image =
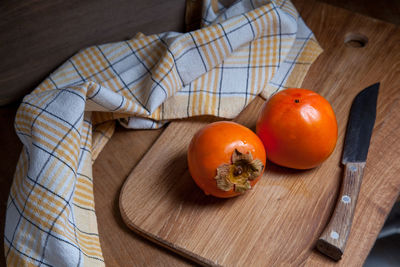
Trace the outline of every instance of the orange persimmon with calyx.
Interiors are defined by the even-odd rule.
[[[334,150],[337,140],[338,133],[336,117],[334,112],[329,102],[320,95],[312,91],[305,89],[297,89],[293,88],[280,91],[272,96],[263,106],[257,122],[256,129],[257,134],[263,142],[267,153],[268,159],[277,164],[286,167],[298,169],[309,169],[317,166],[327,159]]]
[[[263,144],[256,134],[249,129],[237,123],[226,121],[221,121],[209,124],[197,132],[193,137],[189,146],[187,157],[189,170],[192,177],[198,186],[203,190],[205,194],[223,198],[233,197],[239,195],[252,188],[261,177],[264,170],[266,159],[266,154]]]

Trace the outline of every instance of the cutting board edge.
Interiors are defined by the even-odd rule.
[[[120,194],[119,202],[119,206],[121,215],[123,221],[128,227],[130,229],[137,234],[173,252],[178,254],[183,257],[193,261],[203,266],[222,266],[210,260],[192,252],[181,247],[173,244],[161,238],[156,236],[134,224],[129,218],[125,211],[123,202],[122,198],[122,194]],[[120,192],[122,192],[127,182],[125,182]]]

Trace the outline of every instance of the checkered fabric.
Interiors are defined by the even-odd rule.
[[[113,133],[116,119],[128,128],[158,128],[168,120],[206,114],[232,119],[259,94],[266,97],[283,88],[290,87],[299,87],[310,65],[322,51],[311,31],[306,26],[290,1],[277,0],[273,1],[241,0],[226,8],[215,1],[205,0],[203,6],[202,29],[186,33],[169,32],[147,36],[140,34],[129,40],[90,47],[79,52],[60,67],[45,80],[30,94],[24,98],[16,116],[15,129],[24,146],[17,167],[7,206],[5,234],[5,256],[9,266],[35,265],[44,266],[104,266],[97,227],[93,191],[92,163]]]

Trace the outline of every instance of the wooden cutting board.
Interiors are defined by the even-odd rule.
[[[288,170],[268,162],[264,176],[254,189],[239,197],[231,199],[218,199],[204,195],[192,180],[188,171],[186,157],[187,148],[191,138],[196,131],[214,119],[204,118],[176,121],[169,125],[127,178],[120,195],[120,209],[124,221],[132,230],[153,241],[201,264],[210,265],[235,266],[305,265],[335,264],[347,266],[362,265],[382,225],[388,209],[392,206],[400,190],[400,30],[395,26],[321,3],[316,3],[311,7],[302,7],[302,16],[313,31],[325,51],[312,66],[302,86],[317,91],[330,101],[336,113],[339,127],[339,137],[336,149],[329,159],[319,167],[306,171]],[[377,117],[354,221],[347,247],[343,258],[339,263],[335,263],[318,254],[314,249],[315,243],[332,213],[341,182],[342,170],[340,163],[345,128],[352,99],[362,89],[378,81],[381,82]],[[258,97],[234,120],[253,129],[259,110],[264,100]],[[352,38],[351,45],[344,43]]]

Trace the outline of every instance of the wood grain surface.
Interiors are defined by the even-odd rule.
[[[103,255],[107,266],[122,266],[143,265],[147,263],[153,266],[163,266],[167,263],[170,266],[181,266],[189,264],[188,260],[173,255],[164,249],[154,245],[139,236],[132,234],[124,224],[120,214],[118,202],[120,190],[124,180],[129,174],[133,168],[147,150],[159,136],[162,130],[152,130],[128,131],[118,127],[113,136],[95,162],[93,170],[96,212]]]
[[[344,164],[344,174],[342,179],[341,188],[336,206],[332,215],[331,219],[318,240],[316,246],[319,251],[337,261],[342,258],[351,228],[357,201],[362,182],[364,167],[365,169],[365,162],[349,162]]]
[[[400,1],[384,1],[386,0],[381,1],[361,0],[323,0],[321,1],[330,4],[347,9],[351,11],[363,14],[372,17],[383,20],[400,26]]]
[[[342,177],[342,168],[339,164],[348,114],[352,100],[357,93],[369,85],[381,81],[381,88],[378,107],[378,114],[360,195],[360,204],[356,209],[355,220],[344,258],[337,264],[344,266],[358,266],[362,264],[374,242],[387,213],[394,202],[400,189],[399,165],[400,145],[394,141],[400,138],[399,102],[400,94],[400,79],[396,78],[399,72],[400,52],[397,48],[400,38],[400,30],[394,26],[321,3],[315,3],[310,14],[303,17],[314,32],[325,51],[313,65],[303,85],[320,93],[331,102],[337,115],[339,127],[339,140],[334,154],[318,168],[307,171],[294,171],[278,167],[270,163],[263,178],[251,192],[235,199],[223,200],[205,196],[195,185],[187,170],[186,155],[187,147],[192,135],[207,123],[203,121],[179,121],[171,123],[129,176],[121,192],[120,206],[123,219],[134,231],[199,263],[226,266],[267,265],[335,264],[314,251],[315,244],[331,214],[336,200]],[[263,100],[258,98],[236,120],[252,129]],[[368,41],[364,47],[355,48],[344,43],[349,33],[353,36],[365,36]]]
[[[6,0],[0,2],[0,57],[0,104],[17,99],[34,88],[40,81],[72,54],[88,45],[116,41],[133,36],[138,31],[149,33],[183,29],[184,1],[79,1],[16,1]],[[127,176],[162,131],[130,131],[119,128],[94,164],[94,190],[101,244],[107,266],[187,266],[193,263],[150,242],[129,230],[122,221],[118,204],[120,189]],[[312,68],[303,85],[311,89],[322,89],[325,96],[330,94],[330,89],[341,89],[329,98],[342,97],[341,92],[351,90],[353,96],[365,85],[373,84],[376,78],[383,80],[382,89],[396,92],[400,88],[399,79],[398,29],[378,21],[374,33],[382,31],[380,37],[386,36],[388,45],[382,41],[378,43],[385,49],[370,54],[368,47],[357,49],[345,49],[347,53],[353,53],[357,55],[350,63],[356,69],[348,74],[340,68],[348,63],[334,60],[332,56],[334,47],[329,38],[321,39],[319,35],[327,29],[333,38],[342,40],[343,36],[335,32],[344,26],[339,20],[345,19],[351,31],[357,31],[365,20],[348,17],[339,16],[319,10],[317,14],[321,19],[308,19],[314,8],[320,8],[315,0],[293,0],[293,2],[330,56],[320,58]],[[384,218],[390,210],[393,194],[399,190],[398,184],[392,182],[384,184],[381,180],[365,179],[362,187],[357,209],[365,212],[356,212],[352,231],[347,248],[354,256],[359,264],[367,254],[378,233]],[[394,176],[398,170],[398,154],[391,149],[397,146],[400,118],[398,96],[388,96],[378,102],[385,115],[378,114],[377,129],[386,128],[373,136],[373,143],[375,137],[384,142],[382,147],[373,144],[369,152],[388,156],[391,160],[385,163],[385,168],[371,168],[368,161],[366,173],[371,172],[372,177]],[[4,229],[4,220],[7,197],[21,148],[21,144],[14,131],[13,124],[17,104],[0,107],[0,183],[0,228]],[[383,0],[370,3],[366,14],[391,21],[398,18],[398,14],[387,16],[387,10],[396,11],[392,8],[376,8],[377,5],[393,6],[397,0]],[[329,194],[324,215],[328,217],[332,211],[340,180],[329,181],[329,188],[335,188]],[[319,254],[312,252],[302,265],[317,266],[334,264]],[[352,1],[360,4],[347,7],[355,11],[366,10],[363,1]],[[323,217],[317,228],[321,231],[328,218]],[[363,190],[364,186],[376,191],[373,196]],[[304,186],[291,189],[291,194],[304,190]],[[5,266],[4,255],[0,252],[0,266]],[[0,246],[3,246],[3,229],[0,234]],[[278,167],[271,165],[270,171],[282,170]],[[343,258],[342,262],[355,263],[350,259]],[[335,109],[349,108],[336,105]],[[325,1],[335,5],[335,0]],[[290,180],[285,180],[289,190]],[[367,56],[367,62],[360,59]],[[359,239],[367,241],[360,244]],[[328,84],[323,81],[330,78]],[[364,65],[358,66],[361,61]]]
[[[184,31],[185,1],[181,0],[142,0],[124,1],[90,0],[84,1],[38,0],[19,1],[5,0],[0,2],[0,107],[0,184],[0,247],[3,247],[5,216],[8,196],[16,166],[22,146],[14,130],[13,124],[17,108],[23,96],[31,91],[51,72],[79,50],[91,45],[124,40],[132,37],[138,32],[149,34],[167,31]],[[121,185],[131,170],[162,131],[130,131],[119,128],[107,146],[97,160],[93,170],[95,179],[94,186],[98,220],[101,244],[107,266],[131,266],[135,263],[141,264],[147,261],[159,266],[168,261],[171,266],[186,264],[185,260],[180,259],[170,253],[155,246],[142,238],[132,235],[120,218],[117,202]],[[4,253],[0,253],[0,266],[5,266]],[[14,101],[14,104],[3,105]]]
[[[1,60],[0,67],[0,106],[19,99],[39,84],[46,76],[80,49],[93,45],[130,39],[138,32],[142,32],[146,34],[163,32],[172,30],[177,31],[184,31],[185,0],[172,0],[164,1],[160,0],[132,1],[119,0],[113,1],[102,0],[70,1],[55,0],[29,1],[18,1],[4,0],[0,5],[0,56]]]

